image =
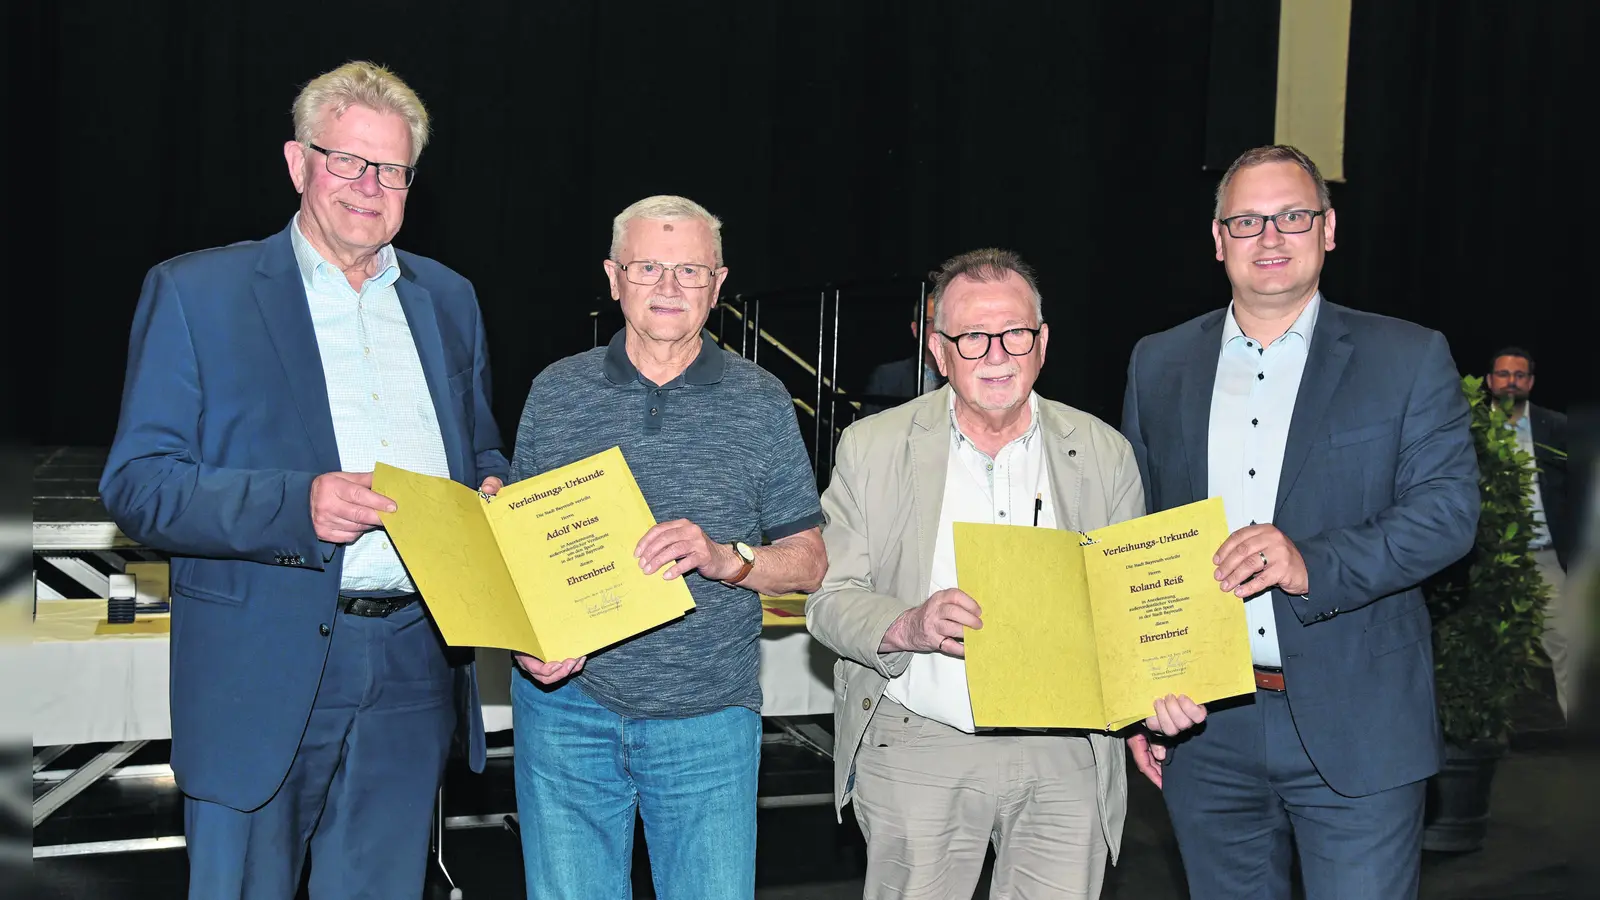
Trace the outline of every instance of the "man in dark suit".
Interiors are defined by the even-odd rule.
[[[1212,233],[1233,290],[1232,304],[1140,341],[1130,363],[1122,426],[1139,462],[1151,512],[1221,495],[1232,533],[1215,555],[1219,585],[1244,602],[1259,689],[1251,697],[1211,705],[1205,723],[1173,747],[1163,740],[1191,721],[1177,704],[1159,700],[1147,727],[1158,734],[1129,739],[1136,765],[1163,788],[1194,898],[1289,897],[1290,847],[1297,847],[1307,897],[1415,897],[1420,866],[1425,780],[1441,767],[1443,748],[1435,707],[1429,617],[1418,584],[1470,550],[1479,512],[1476,460],[1461,383],[1443,336],[1416,325],[1331,304],[1317,291],[1324,255],[1334,247],[1335,214],[1315,163],[1295,148],[1276,146],[1247,151],[1219,184]]]
[[[1582,638],[1576,631],[1575,612],[1563,600],[1572,547],[1571,505],[1568,488],[1567,415],[1531,403],[1529,398],[1535,381],[1535,362],[1531,353],[1519,347],[1507,347],[1496,353],[1485,382],[1489,390],[1498,399],[1512,398],[1513,405],[1511,423],[1521,449],[1533,456],[1536,474],[1531,501],[1536,526],[1529,547],[1536,565],[1549,588],[1542,643],[1551,663],[1559,704],[1564,716],[1568,715],[1569,697],[1575,677],[1571,649]]]
[[[926,306],[923,320],[910,322],[911,333],[918,345],[924,347],[920,360],[915,356],[879,365],[869,375],[863,392],[867,399],[863,400],[862,415],[870,415],[942,387],[945,380],[938,370],[936,362],[926,349],[928,335],[933,332],[932,315],[933,305],[931,295]],[[920,391],[917,384],[919,371],[923,382]]]
[[[135,312],[120,422],[100,486],[105,504],[123,531],[145,545],[171,553],[171,766],[184,793],[191,898],[291,898],[310,847],[312,898],[418,898],[423,889],[432,808],[457,723],[466,725],[472,766],[483,767],[483,731],[472,667],[449,656],[379,521],[394,503],[369,489],[376,461],[453,479],[491,494],[509,470],[490,409],[485,331],[471,283],[437,262],[392,248],[429,126],[423,104],[397,76],[370,63],[351,63],[310,81],[294,104],[295,138],[283,150],[301,205],[288,227],[271,238],[183,255],[151,269]]]

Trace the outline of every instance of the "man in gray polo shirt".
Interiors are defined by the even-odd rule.
[[[513,685],[517,795],[529,899],[629,898],[635,808],[643,817],[657,897],[715,900],[753,896],[761,694],[757,678],[761,613],[758,595],[816,590],[826,569],[818,494],[788,393],[772,375],[720,347],[703,326],[725,279],[718,219],[685,197],[657,196],[638,201],[616,217],[605,271],[626,323],[607,346],[558,361],[535,378],[519,427],[510,477],[522,480],[619,445],[658,523],[641,537],[635,552],[644,571],[685,580],[697,606],[685,618],[596,653],[592,659],[544,661],[520,655]]]

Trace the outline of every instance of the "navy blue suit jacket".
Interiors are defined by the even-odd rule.
[[[1435,706],[1430,619],[1418,584],[1469,551],[1479,516],[1478,469],[1461,382],[1443,335],[1407,322],[1341,307],[1323,300],[1288,433],[1273,522],[1301,550],[1309,575],[1309,600],[1272,593],[1290,707],[1303,745],[1330,787],[1347,796],[1361,796],[1427,778],[1441,767],[1443,747]],[[1134,447],[1152,512],[1207,498],[1209,418],[1225,310],[1217,310],[1140,341],[1131,355],[1122,430]]]
[[[171,553],[171,651],[172,764],[181,790],[196,798],[246,810],[262,806],[284,781],[307,724],[330,643],[320,629],[335,616],[344,548],[319,541],[310,518],[309,491],[316,475],[341,469],[317,339],[288,229],[265,240],[196,252],[162,263],[148,272],[133,323],[120,421],[100,487],[104,504],[124,533],[146,546]],[[475,489],[486,476],[509,473],[489,404],[489,365],[480,311],[470,282],[431,259],[398,251],[401,275],[395,284],[435,407],[452,478]],[[457,688],[472,767],[482,770],[485,739],[471,662],[459,666]]]

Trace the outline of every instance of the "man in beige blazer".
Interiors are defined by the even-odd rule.
[[[971,898],[991,840],[997,851],[991,898],[1095,897],[1119,847],[1125,809],[1124,741],[1103,733],[974,729],[966,684],[961,635],[982,624],[979,604],[955,586],[952,520],[1089,530],[1144,514],[1144,496],[1131,446],[1117,431],[1091,415],[1039,397],[1031,390],[1045,358],[1048,334],[1033,273],[1014,252],[981,249],[953,258],[942,266],[934,286],[935,324],[928,343],[948,386],[849,426],[841,438],[832,481],[822,500],[829,571],[807,605],[807,627],[835,653],[836,811],[852,800],[869,850],[865,897]],[[1202,718],[1204,712],[1185,701],[1183,708]]]

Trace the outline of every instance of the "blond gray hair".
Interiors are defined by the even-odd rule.
[[[1214,219],[1220,220],[1223,216],[1226,192],[1234,176],[1239,170],[1269,163],[1286,162],[1295,164],[1308,174],[1316,188],[1318,205],[1324,210],[1331,208],[1331,195],[1324,179],[1314,161],[1298,148],[1288,145],[1269,145],[1249,150],[1239,156],[1230,166],[1218,184],[1215,196]]]
[[[313,79],[302,88],[293,104],[295,140],[306,145],[315,141],[326,124],[323,114],[338,118],[354,105],[378,112],[398,115],[409,125],[411,140],[411,164],[415,165],[429,139],[430,129],[428,112],[416,93],[398,76],[386,67],[366,61],[352,61]]]
[[[995,248],[985,248],[961,254],[945,261],[933,275],[934,279],[932,299],[934,310],[934,328],[940,331],[944,329],[944,297],[951,283],[961,277],[983,282],[1003,281],[1008,274],[1015,274],[1023,280],[1032,294],[1036,325],[1043,325],[1042,299],[1033,269],[1013,251]]]
[[[626,262],[619,259],[628,223],[638,219],[663,220],[698,219],[706,224],[711,232],[715,257],[714,264],[720,268],[724,263],[721,233],[722,222],[701,205],[684,197],[672,195],[656,195],[639,200],[626,208],[614,218],[609,256],[617,262]]]

